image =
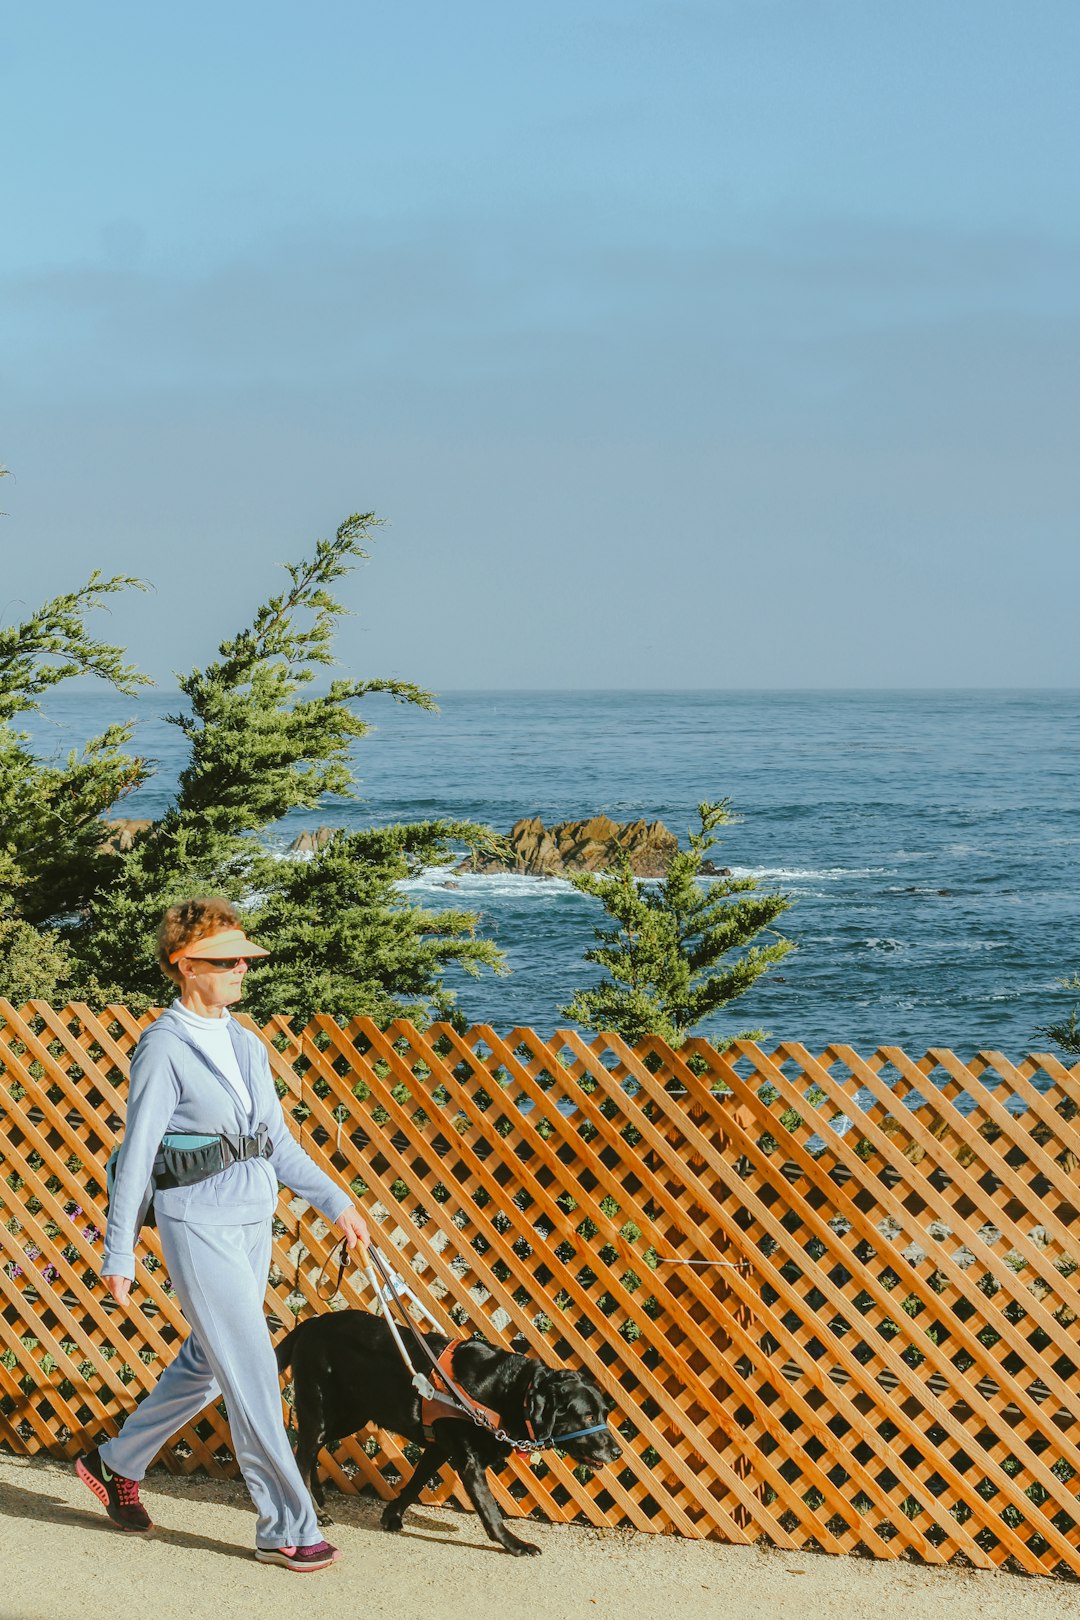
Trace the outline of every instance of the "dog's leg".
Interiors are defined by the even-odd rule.
[[[541,1553],[541,1548],[514,1535],[507,1526],[489,1487],[485,1470],[467,1442],[451,1447],[451,1458],[489,1537],[513,1556],[534,1555]]]
[[[301,1465],[301,1476],[306,1479],[316,1512],[316,1518],[319,1526],[329,1526],[335,1522],[331,1514],[326,1510],[324,1494],[319,1474],[318,1459],[321,1443],[314,1446],[306,1466]]]
[[[428,1444],[408,1482],[394,1499],[384,1508],[381,1518],[381,1525],[385,1530],[393,1532],[401,1530],[405,1511],[417,1502],[427,1484],[436,1477],[446,1459],[447,1454],[441,1442],[433,1441]]]
[[[317,1522],[322,1526],[331,1525],[335,1521],[325,1508],[325,1499],[319,1475],[318,1464],[318,1457],[322,1442],[316,1435],[308,1448],[301,1450],[298,1445],[297,1462],[302,1479],[307,1483],[316,1513]]]
[[[294,1380],[294,1394],[298,1436],[295,1456],[301,1476],[308,1485],[316,1513],[317,1521],[321,1526],[333,1524],[333,1518],[325,1509],[325,1500],[318,1469],[318,1456],[325,1439],[323,1409],[320,1384],[317,1379]]]

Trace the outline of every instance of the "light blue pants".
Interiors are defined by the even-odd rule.
[[[192,1331],[155,1386],[126,1421],[120,1435],[100,1447],[101,1456],[113,1472],[139,1481],[167,1441],[220,1395],[224,1394],[234,1452],[257,1511],[256,1544],[263,1548],[311,1544],[322,1540],[311,1501],[295,1462],[283,1421],[278,1371],[264,1311],[272,1238],[270,1220],[244,1225],[209,1225],[159,1217],[159,1232],[168,1275]]]

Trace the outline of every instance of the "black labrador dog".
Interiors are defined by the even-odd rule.
[[[447,1461],[458,1473],[489,1537],[515,1556],[540,1553],[540,1548],[515,1536],[507,1527],[487,1483],[486,1468],[503,1465],[514,1448],[464,1417],[430,1415],[426,1434],[422,1418],[422,1404],[384,1319],[356,1309],[325,1313],[298,1324],[275,1349],[280,1370],[291,1367],[298,1438],[296,1459],[318,1509],[325,1507],[318,1471],[318,1450],[370,1424],[426,1446],[410,1481],[383,1511],[381,1522],[385,1530],[400,1531],[404,1514]],[[514,1440],[532,1438],[558,1444],[574,1461],[596,1469],[621,1458],[621,1449],[606,1423],[607,1398],[587,1373],[549,1367],[535,1358],[514,1354],[474,1340],[460,1342],[453,1359],[454,1381],[472,1400],[498,1414],[498,1426]],[[403,1335],[415,1367],[429,1376],[432,1370],[407,1333]],[[439,1334],[423,1336],[437,1358],[452,1341]],[[319,1512],[320,1524],[333,1522],[325,1512]]]

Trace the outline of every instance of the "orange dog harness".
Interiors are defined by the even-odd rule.
[[[425,1441],[430,1442],[434,1439],[433,1424],[442,1418],[468,1422],[468,1414],[451,1398],[458,1393],[454,1364],[456,1353],[467,1340],[459,1339],[450,1342],[438,1358],[431,1374],[432,1382],[438,1392],[434,1399],[422,1398],[421,1419]],[[479,1403],[471,1396],[467,1396],[468,1404],[497,1430],[500,1425],[500,1416],[498,1412]]]

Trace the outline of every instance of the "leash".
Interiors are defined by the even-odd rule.
[[[423,1400],[437,1400],[455,1409],[467,1420],[519,1454],[532,1455],[575,1439],[607,1430],[607,1422],[541,1439],[517,1439],[479,1410],[468,1395],[440,1365],[438,1358],[412,1320],[402,1301],[410,1297],[436,1329],[438,1324],[424,1305],[392,1269],[374,1245],[357,1244],[365,1263],[365,1273],[414,1388]],[[417,1370],[404,1344],[389,1301],[396,1304],[406,1330],[446,1389],[445,1397],[424,1372]],[[335,1249],[342,1248],[335,1292],[340,1291],[349,1253],[344,1237],[329,1252],[315,1288],[320,1297],[322,1281]]]
[[[347,1239],[341,1238],[332,1247],[320,1271],[316,1286],[316,1294],[324,1303],[328,1303],[341,1289],[349,1252],[346,1247]],[[408,1286],[399,1272],[390,1272],[397,1295],[406,1297],[418,1309],[437,1331],[441,1331],[440,1324],[417,1294]],[[322,1287],[329,1265],[338,1249],[341,1253],[335,1285],[328,1293],[323,1294]],[[365,1266],[365,1276],[370,1268]]]
[[[340,1291],[347,1261],[346,1238],[342,1237],[331,1247],[320,1271],[315,1288],[316,1294],[319,1299],[326,1303]],[[340,1248],[341,1256],[339,1265],[336,1284],[329,1294],[323,1294],[322,1287],[329,1265],[334,1255]]]

